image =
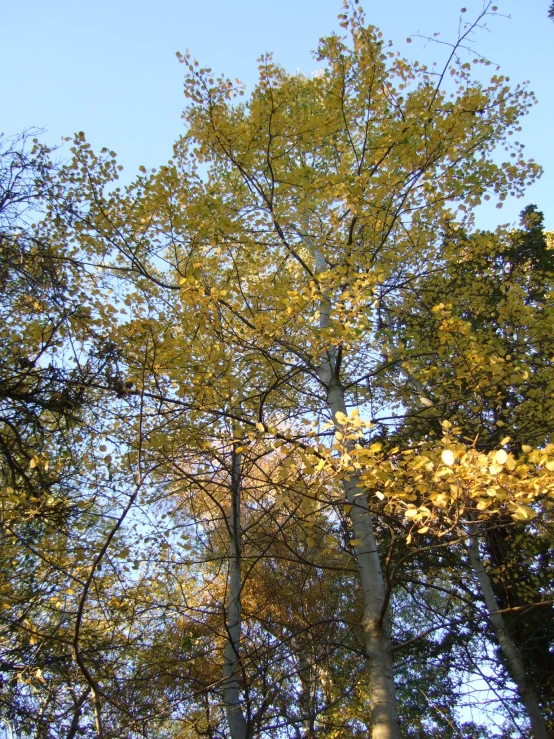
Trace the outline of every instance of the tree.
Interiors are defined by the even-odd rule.
[[[419,332],[424,333],[429,351],[425,357],[412,361],[410,369],[411,382],[418,384],[424,396],[435,398],[437,385],[441,387],[441,401],[449,404],[452,421],[457,425],[460,439],[476,434],[476,448],[490,450],[502,437],[509,448],[531,450],[530,444],[547,445],[551,438],[552,422],[551,398],[553,385],[551,362],[547,359],[554,349],[546,329],[552,309],[550,288],[554,265],[542,228],[542,214],[529,205],[521,214],[522,229],[505,235],[483,234],[477,236],[469,258],[467,234],[457,232],[446,237],[456,239],[464,256],[453,280],[444,274],[431,276],[422,290],[420,308],[404,316],[397,305],[388,310],[391,337],[413,345]],[[515,594],[526,578],[524,573],[530,564],[527,559],[507,598],[507,589],[511,589],[500,571],[509,564],[506,555],[511,537],[524,537],[525,525],[518,526],[506,518],[494,521],[486,533],[488,548],[498,568],[494,578],[503,582],[502,608],[517,608],[541,601],[540,590],[528,590],[523,599]],[[425,421],[429,424],[425,433],[433,434],[439,430],[435,413],[430,412],[426,419],[408,418],[398,433],[412,438],[424,431]],[[470,554],[484,588],[489,591],[488,603],[495,601],[488,578],[480,562],[477,533],[474,529]],[[471,352],[490,357],[481,370],[473,365],[470,378],[463,369]],[[454,316],[462,318],[468,328],[465,336],[458,330],[450,334],[444,316],[454,325]],[[511,356],[529,364],[521,379],[510,370]],[[503,634],[507,630],[503,620],[513,618],[508,614],[492,616]],[[437,305],[441,321],[434,320],[429,305]],[[523,662],[519,657],[516,672],[523,675]],[[512,629],[513,637],[523,646],[524,640]],[[538,544],[539,536],[536,530],[531,538]],[[482,257],[476,239],[482,239]],[[517,571],[510,566],[512,579]],[[499,610],[498,604],[490,612]],[[506,357],[508,366],[502,366]]]
[[[76,266],[94,332],[101,339],[102,377],[95,380],[103,416],[92,439],[86,490],[97,491],[92,515],[113,517],[87,545],[73,628],[73,655],[96,708],[96,736],[174,733],[243,738],[262,735],[400,737],[428,731],[461,734],[443,697],[454,695],[455,647],[476,637],[468,622],[475,591],[459,577],[436,588],[424,575],[445,566],[467,568],[466,541],[492,521],[529,521],[549,505],[554,489],[552,447],[546,444],[551,427],[550,278],[541,276],[548,261],[535,211],[528,211],[524,234],[471,232],[471,209],[486,197],[519,194],[540,172],[511,138],[534,97],[496,73],[487,84],[478,80],[481,59],[464,61],[466,39],[492,7],[463,29],[441,72],[398,58],[353,3],[340,18],[346,35],[322,38],[317,54],[323,68],[313,77],[288,74],[264,56],[258,84],[246,104],[240,103],[241,87],[186,58],[187,132],[176,144],[173,161],[120,190],[114,152],[93,153],[82,133],[75,137],[72,160],[49,184],[49,210],[39,235]],[[425,671],[424,651],[433,658],[439,683],[421,697],[416,682]],[[141,628],[155,613],[163,625],[147,640]],[[157,677],[151,696],[140,681],[140,668]],[[497,163],[497,147],[507,147],[513,161]],[[434,705],[434,718],[421,718],[421,701]],[[514,443],[498,431],[508,420]],[[448,604],[448,619],[437,619],[440,604]],[[186,564],[204,587],[182,572]],[[194,531],[179,543],[176,531]],[[405,604],[420,603],[414,615]]]

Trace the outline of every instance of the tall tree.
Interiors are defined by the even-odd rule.
[[[89,689],[94,704],[98,737],[157,724],[158,729],[221,736],[224,715],[233,738],[294,730],[298,736],[372,733],[373,739],[390,739],[432,726],[428,721],[400,728],[417,714],[417,702],[403,689],[398,704],[398,675],[422,675],[422,662],[393,662],[414,619],[400,607],[423,592],[415,637],[441,628],[447,644],[452,632],[433,618],[432,582],[404,577],[420,553],[459,552],[469,522],[530,520],[554,491],[552,448],[543,446],[551,423],[550,387],[548,282],[528,278],[541,231],[531,213],[527,236],[471,234],[470,210],[484,198],[519,193],[540,171],[511,137],[534,98],[523,88],[510,89],[501,75],[479,81],[480,61],[462,56],[467,37],[493,8],[489,2],[475,24],[464,27],[441,71],[401,59],[383,41],[354,2],[339,18],[345,34],[322,38],[317,52],[322,69],[314,76],[290,75],[264,56],[258,82],[247,103],[240,103],[241,87],[186,58],[187,132],[176,144],[174,160],[156,171],[142,173],[130,187],[118,190],[115,154],[94,154],[81,133],[74,139],[73,159],[51,183],[49,213],[38,233],[77,268],[101,356],[102,423],[92,436],[88,489],[98,491],[91,515],[106,516],[80,577],[72,636],[74,660],[85,683],[72,708]],[[164,628],[151,640],[133,634],[149,611],[163,615]],[[137,664],[160,676],[159,689],[148,699],[138,678]],[[460,579],[453,593],[435,588],[454,611],[468,613]],[[323,651],[317,639],[338,612],[337,640]],[[435,729],[458,731],[451,715],[436,703]],[[148,567],[139,561],[157,545],[140,536],[141,527],[155,528],[158,553]],[[356,662],[367,671],[366,681],[348,685],[347,669]],[[163,660],[154,652],[182,628],[181,649],[168,648]],[[173,522],[196,533],[181,548],[172,531]],[[476,278],[486,285],[473,310],[471,286]],[[457,284],[463,286],[457,302],[440,299]],[[498,431],[509,415],[514,444]],[[495,150],[503,145],[514,156],[500,164]],[[328,592],[322,573],[336,578],[337,594]],[[525,392],[525,381],[537,370],[536,392]],[[438,672],[445,681],[454,673],[447,658]],[[194,569],[202,588],[181,572],[183,564]],[[132,549],[139,574],[125,573]],[[299,711],[291,711],[289,695],[298,695]],[[295,582],[305,582],[307,593],[295,593]],[[513,354],[501,349],[503,340],[513,342]],[[191,691],[180,691],[178,680],[186,679]],[[270,602],[282,591],[284,604]]]

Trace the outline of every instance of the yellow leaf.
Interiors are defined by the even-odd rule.
[[[533,518],[537,515],[533,509],[526,506],[516,505],[515,510],[512,514],[512,518],[519,520],[529,520]]]
[[[426,406],[429,407],[433,406],[435,404],[430,399],[421,396],[420,399],[421,403]]]
[[[429,527],[428,526],[424,526],[417,530],[418,535],[419,534],[423,534],[429,531]]]
[[[506,463],[508,456],[505,450],[501,449],[502,450],[498,450],[495,454],[495,460],[498,464],[502,465]]]
[[[522,444],[522,450],[525,454],[529,454],[532,450],[532,447],[524,444],[523,446]]]
[[[347,423],[348,419],[346,415],[339,411],[335,414],[336,421],[340,424],[343,425]]]
[[[448,449],[444,449],[441,455],[441,458],[444,464],[448,466],[452,466],[454,464],[455,458],[454,453],[450,450]]]
[[[363,544],[362,540],[358,539],[353,539],[349,542],[351,547],[357,547]]]
[[[263,424],[260,422],[256,422],[256,424],[255,425],[257,430],[261,432],[264,432],[265,430],[264,424]]]
[[[550,460],[552,461],[547,462],[545,466],[547,470],[552,471],[554,471],[554,460]]]

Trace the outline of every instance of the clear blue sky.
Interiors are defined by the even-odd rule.
[[[340,0],[246,0],[201,2],[188,0],[48,0],[4,3],[2,18],[0,97],[2,104],[0,131],[10,134],[32,126],[44,127],[48,143],[58,143],[61,136],[83,130],[95,148],[106,146],[116,151],[125,169],[125,179],[131,179],[138,165],[158,166],[170,157],[172,144],[182,130],[180,116],[184,103],[182,92],[183,67],[176,62],[175,52],[189,50],[202,64],[252,86],[256,77],[256,60],[265,50],[274,52],[275,60],[291,71],[311,72],[316,66],[310,55],[320,36],[338,28],[336,16],[341,10]],[[545,214],[547,227],[554,230],[554,149],[552,142],[554,110],[554,22],[546,17],[551,0],[498,0],[499,12],[512,16],[489,21],[490,32],[482,31],[476,39],[476,48],[500,66],[513,82],[530,81],[540,103],[524,121],[521,139],[526,145],[528,154],[545,167],[543,176],[522,201],[508,202],[503,211],[491,210],[483,214],[481,222],[484,227],[515,220],[523,205],[534,201]],[[423,60],[433,53],[439,61],[444,51],[417,39],[407,46],[405,37],[440,32],[443,39],[455,38],[461,5],[466,5],[469,19],[483,6],[480,0],[361,0],[370,23],[379,27],[407,58]]]

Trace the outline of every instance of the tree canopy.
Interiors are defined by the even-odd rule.
[[[288,74],[267,55],[260,60],[258,83],[247,97],[239,82],[215,75],[185,54],[185,130],[170,162],[121,187],[115,152],[96,152],[79,132],[65,161],[28,137],[4,143],[0,181],[1,306],[0,459],[2,465],[0,706],[7,726],[17,736],[73,737],[295,737],[547,737],[552,724],[554,425],[553,244],[536,205],[523,208],[519,228],[475,229],[473,211],[483,200],[520,196],[541,172],[515,138],[534,97],[525,86],[513,86],[482,57],[467,52],[468,39],[496,9],[491,3],[461,30],[442,67],[407,62],[384,41],[355,1],[339,16],[341,31],[320,40],[315,75]]]

